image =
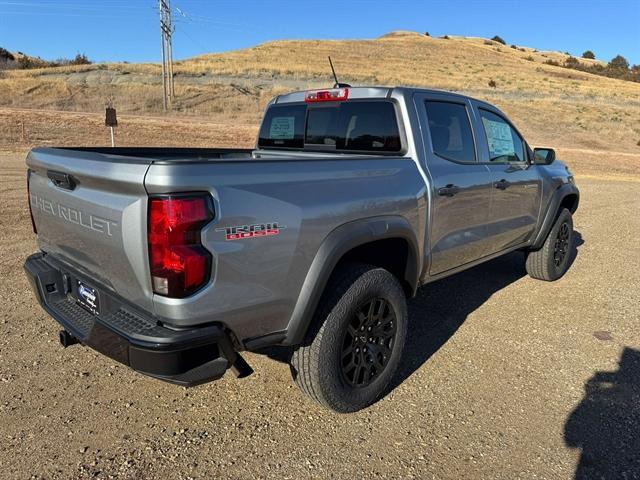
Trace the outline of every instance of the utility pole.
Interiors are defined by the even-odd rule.
[[[172,36],[174,29],[172,22],[171,15],[170,0],[159,0],[160,25],[161,35],[162,59],[163,100],[163,107],[165,111],[171,107],[175,94],[173,74],[172,41]]]
[[[167,88],[166,81],[167,83],[166,68],[165,39],[164,30],[162,26],[162,11],[163,13],[162,6],[162,0],[158,0],[160,1],[161,23],[161,34],[162,56],[162,74],[163,96],[163,110],[166,111],[167,109]]]

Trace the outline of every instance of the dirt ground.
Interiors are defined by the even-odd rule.
[[[623,180],[592,173],[577,177],[583,199],[574,221],[578,236],[577,257],[566,277],[552,284],[527,278],[519,252],[422,288],[410,304],[410,332],[406,353],[390,393],[372,407],[356,414],[340,415],[320,409],[293,386],[287,364],[263,354],[245,356],[257,373],[240,381],[229,375],[215,383],[187,390],[147,378],[79,345],[63,351],[57,340],[58,325],[38,307],[21,268],[24,258],[36,249],[29,219],[26,199],[23,151],[0,155],[0,410],[0,469],[2,478],[428,478],[628,478],[640,478],[640,182],[637,176]]]

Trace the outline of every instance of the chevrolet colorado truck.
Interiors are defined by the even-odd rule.
[[[61,345],[84,344],[144,374],[187,387],[218,379],[230,368],[239,378],[253,372],[240,353],[277,345],[291,347],[291,373],[302,390],[320,404],[342,413],[367,407],[383,394],[401,359],[408,321],[406,302],[419,287],[514,250],[525,251],[528,275],[548,282],[560,278],[570,266],[573,232],[572,215],[578,207],[579,193],[569,170],[549,148],[531,149],[517,129],[501,111],[488,103],[453,93],[411,88],[339,87],[330,89],[291,93],[275,97],[266,108],[255,149],[111,148],[35,148],[27,155],[29,204],[40,251],[26,259],[25,269],[39,303],[61,326]]]

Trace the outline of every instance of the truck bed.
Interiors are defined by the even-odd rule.
[[[187,148],[165,147],[49,147],[33,149],[33,153],[56,153],[77,152],[81,154],[91,154],[92,159],[107,161],[121,161],[121,157],[125,157],[137,163],[187,162],[228,159],[250,158],[254,149],[226,148]]]
[[[308,269],[323,239],[337,227],[358,219],[392,214],[404,217],[419,229],[416,204],[423,198],[424,183],[417,172],[414,159],[406,157],[308,152],[277,152],[242,149],[143,148],[35,148],[28,155],[30,202],[41,251],[69,267],[91,287],[105,290],[175,326],[185,327],[217,321],[232,323],[239,338],[266,334],[282,328],[291,315]],[[149,197],[205,191],[213,199],[215,218],[202,232],[202,243],[214,256],[210,283],[196,294],[183,300],[162,297],[153,294],[149,266],[147,229]],[[241,242],[230,242],[225,239],[227,229],[275,222],[281,226],[277,239],[253,239]]]

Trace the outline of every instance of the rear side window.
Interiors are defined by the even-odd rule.
[[[426,108],[433,149],[434,153],[446,159],[463,163],[476,163],[476,158],[474,141],[467,109],[464,105],[450,102],[436,101],[426,101]]]
[[[291,148],[322,151],[329,150],[373,153],[378,152],[399,152],[402,148],[399,129],[394,104],[388,101],[354,101],[352,102],[339,102],[323,105],[274,105],[267,111],[261,129],[258,143],[259,147],[276,148]]]

